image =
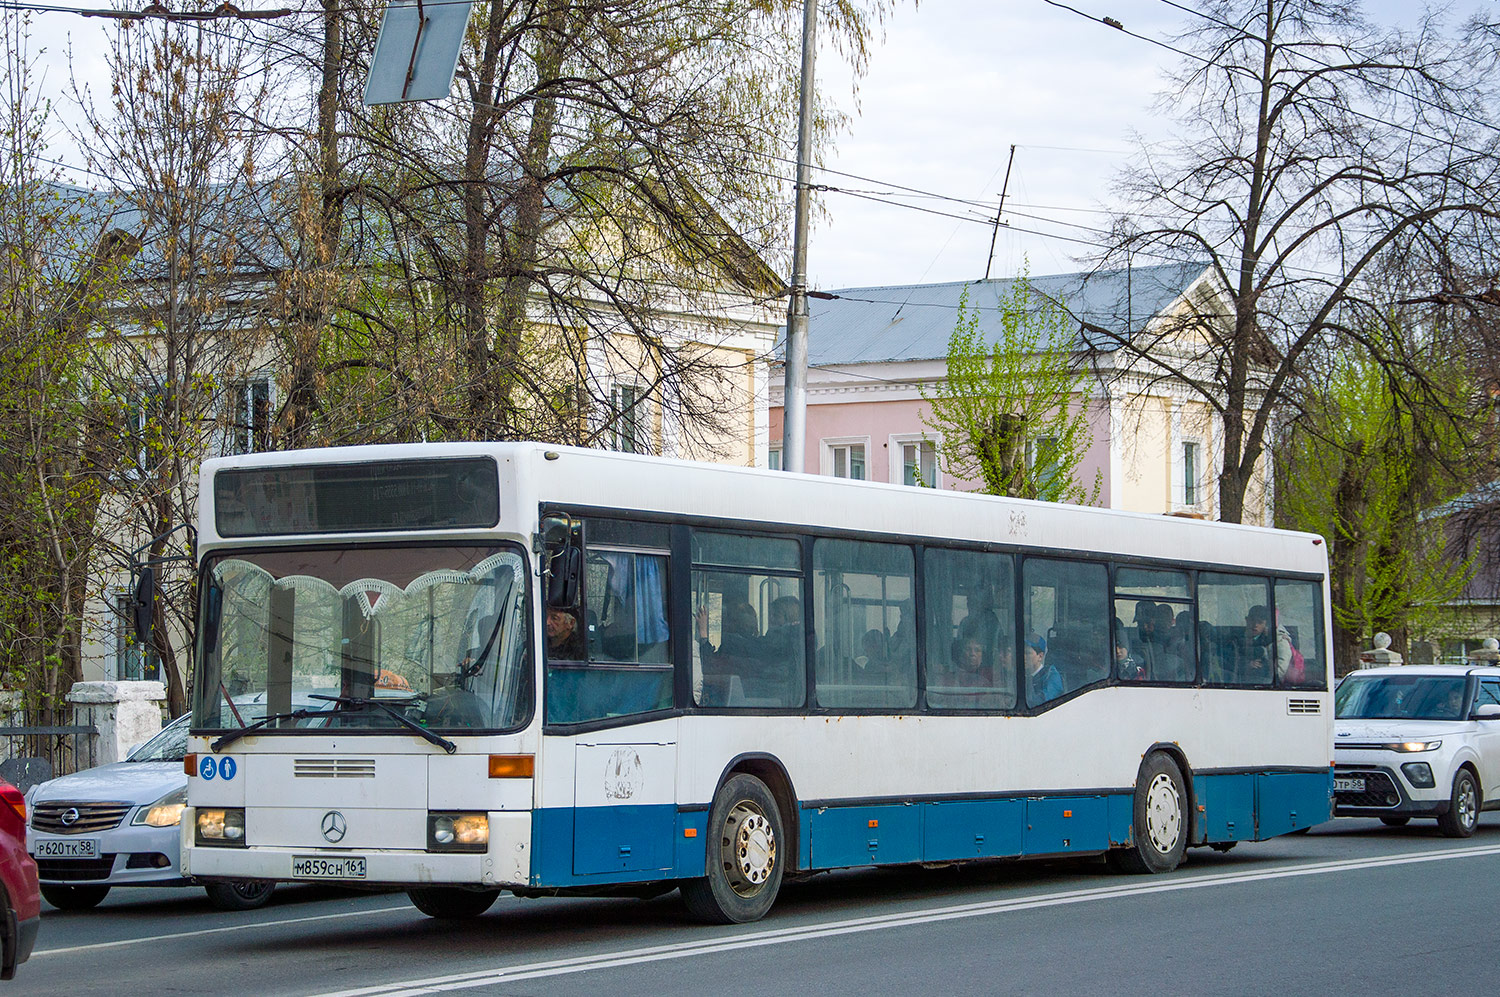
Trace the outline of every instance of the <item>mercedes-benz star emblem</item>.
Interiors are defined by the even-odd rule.
[[[346,818],[340,811],[328,811],[323,817],[321,823],[322,836],[330,843],[338,843],[344,838],[347,828]]]
[[[80,813],[76,807],[71,807],[60,815],[60,819],[63,824],[69,826],[75,823],[80,817]]]

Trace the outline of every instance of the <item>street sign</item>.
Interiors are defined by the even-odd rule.
[[[441,99],[449,95],[472,6],[472,0],[395,0],[385,10],[375,48],[363,101],[367,105]]]

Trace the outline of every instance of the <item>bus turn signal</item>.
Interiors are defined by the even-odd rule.
[[[488,764],[488,773],[490,778],[532,778],[534,774],[534,755],[508,755],[490,754]]]

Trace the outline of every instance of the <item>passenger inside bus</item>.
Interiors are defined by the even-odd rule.
[[[584,643],[578,627],[578,619],[575,613],[558,607],[548,607],[546,613],[547,652],[550,659],[579,661],[585,659]]]
[[[1114,621],[1113,632],[1114,659],[1115,673],[1122,681],[1140,681],[1149,677],[1145,664],[1132,653],[1126,627],[1122,620],[1117,617]]]
[[[1036,706],[1064,695],[1065,687],[1061,676],[1056,668],[1046,661],[1048,643],[1045,638],[1033,632],[1025,638],[1025,657],[1027,677],[1027,705]]]

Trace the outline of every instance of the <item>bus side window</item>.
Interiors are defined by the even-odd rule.
[[[1307,581],[1277,580],[1275,590],[1275,624],[1278,642],[1284,637],[1291,649],[1287,666],[1281,669],[1278,678],[1282,686],[1309,689],[1325,689],[1327,685],[1327,667],[1323,657],[1324,645],[1321,606],[1322,589],[1320,583]]]
[[[818,540],[814,547],[814,624],[817,643],[817,702],[820,707],[910,709],[916,705],[914,589],[914,557],[911,549],[903,545],[837,540]]]
[[[1023,564],[1023,606],[1026,634],[1023,667],[1027,706],[1036,707],[1110,675],[1113,615],[1109,607],[1107,570],[1104,564],[1027,557]]]
[[[1260,623],[1261,614],[1266,614],[1269,621],[1270,585],[1266,579],[1253,576],[1204,572],[1199,574],[1197,591],[1200,625],[1208,651],[1205,661],[1205,681],[1215,684],[1266,688],[1272,684],[1274,673],[1274,640],[1269,622]]]
[[[1013,561],[1010,555],[928,548],[923,557],[926,612],[926,699],[928,706],[940,709],[997,710],[1015,707],[1017,678],[1014,602]]]
[[[694,638],[692,688],[696,705],[718,708],[791,708],[803,705],[806,693],[805,647],[806,641],[802,596],[801,549],[797,540],[700,531],[693,536],[692,604]]]
[[[571,723],[664,710],[673,706],[673,676],[668,618],[670,546],[666,528],[661,525],[589,518],[582,531],[585,549],[581,604],[583,609],[582,639],[560,655],[548,653],[546,713],[547,722]]]

